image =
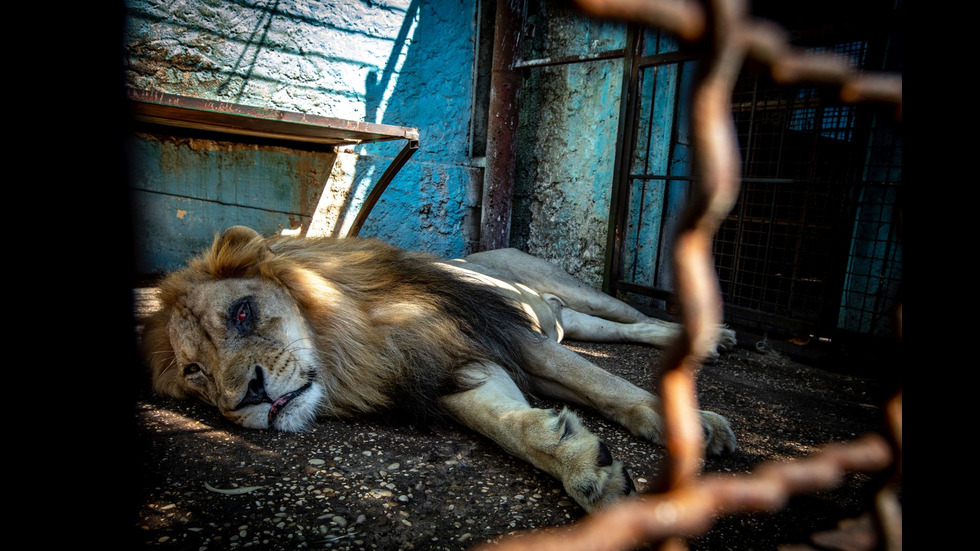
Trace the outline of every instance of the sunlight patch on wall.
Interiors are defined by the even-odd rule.
[[[408,54],[410,47],[413,43],[419,20],[419,11],[415,10],[413,15],[411,11],[405,17],[411,17],[411,21],[406,21],[407,33],[402,40],[394,41],[388,64],[380,78],[376,73],[377,80],[375,84],[384,86],[382,94],[374,116],[374,122],[383,123],[390,100],[397,86],[398,80]],[[387,77],[387,83],[383,82]]]

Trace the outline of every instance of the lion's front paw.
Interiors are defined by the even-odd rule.
[[[634,494],[636,491],[630,475],[620,460],[613,459],[608,447],[600,441],[594,465],[566,477],[563,481],[567,493],[584,509],[589,512],[602,508],[628,495]]]
[[[559,477],[567,493],[584,509],[590,512],[603,507],[635,492],[635,487],[630,476],[621,461],[614,459],[607,445],[582,426],[578,417],[566,409],[562,411],[558,419],[561,437],[558,446],[558,455],[563,458]]]
[[[705,447],[708,454],[713,455],[718,455],[735,451],[737,444],[737,440],[729,422],[726,418],[716,413],[708,411],[700,411],[700,416],[705,433]]]

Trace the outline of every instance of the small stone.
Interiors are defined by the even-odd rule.
[[[316,466],[320,466],[326,464],[325,460],[321,459],[311,459],[307,462],[311,465]]]
[[[332,518],[333,522],[338,526],[342,528],[346,527],[348,524],[348,522],[344,517],[337,515]]]

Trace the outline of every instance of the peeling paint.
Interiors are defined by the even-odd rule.
[[[582,56],[589,61],[527,69],[518,138],[518,163],[511,237],[511,245],[554,262],[579,279],[596,287],[601,286],[620,106],[622,59],[603,57],[602,52],[624,48],[625,42],[625,25],[588,20],[575,11],[543,3],[528,18],[535,29],[524,56],[529,59],[550,59]]]
[[[525,95],[518,150],[518,180],[516,191],[512,244],[531,253],[557,262],[568,272],[593,285],[601,284],[618,120],[619,80],[607,75],[621,73],[621,59],[539,69],[529,78],[528,89],[533,91]]]

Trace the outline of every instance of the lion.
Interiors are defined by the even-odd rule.
[[[663,444],[659,397],[595,365],[561,344],[562,339],[638,342],[662,348],[678,334],[678,325],[648,317],[621,301],[585,285],[547,261],[513,249],[486,251],[450,262],[363,238],[264,237],[250,228],[234,226],[217,235],[211,247],[160,281],[160,308],[144,322],[142,342],[154,392],[177,398],[195,398],[218,408],[225,417],[243,427],[293,432],[307,430],[320,415],[347,418],[383,412],[408,412],[420,420],[443,414],[482,434],[513,455],[554,476],[585,511],[593,511],[636,491],[628,471],[567,406],[560,411],[532,407],[525,396],[532,393],[592,408],[642,439]],[[736,437],[727,419],[713,412],[700,411],[707,452],[718,455],[736,449]],[[719,326],[718,350],[735,346],[734,332]]]

